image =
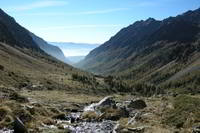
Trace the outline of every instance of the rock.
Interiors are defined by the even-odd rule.
[[[43,124],[48,125],[55,125],[55,121],[50,118],[45,118],[47,119],[42,120]]]
[[[123,133],[132,133],[134,132],[127,130],[129,129],[124,128],[122,129],[118,132]]]
[[[132,100],[127,107],[129,108],[138,109],[142,109],[146,107],[147,106],[145,102],[143,100],[139,99],[137,100]]]
[[[192,133],[200,133],[200,126],[195,126],[194,128],[193,126]]]
[[[27,133],[28,132],[25,126],[21,120],[17,117],[16,118],[14,122],[14,133]]]
[[[99,106],[111,106],[116,103],[114,102],[116,101],[114,101],[112,96],[107,96],[109,97],[106,97],[99,102],[98,105]]]
[[[65,125],[59,124],[57,125],[58,129],[62,129],[61,130],[65,129],[64,126]]]
[[[115,101],[114,101],[112,96],[107,96],[109,97],[106,97],[99,102],[98,103],[94,103],[84,108],[84,111],[94,111],[97,110],[95,111],[108,108],[112,107],[116,108],[116,104]]]
[[[118,122],[114,127],[112,133],[116,133],[119,132],[119,129],[118,129],[120,125]]]
[[[77,109],[71,109],[71,112],[76,113],[80,111]]]
[[[83,117],[81,118],[87,121],[97,120],[98,118],[98,114],[94,111],[86,111],[88,112],[84,112],[81,117]]]
[[[141,119],[141,113],[140,112],[136,112],[134,116],[135,117],[133,117],[128,121],[127,125],[134,124],[135,124],[137,120]]]
[[[121,109],[107,108],[99,118],[101,120],[111,120],[116,121],[123,117],[128,117],[129,115],[129,114],[125,109]]]
[[[67,118],[66,114],[62,113],[59,114],[54,116],[53,115],[53,119],[66,120]]]
[[[127,128],[129,132],[130,131],[136,133],[143,133],[145,129],[146,128],[142,126],[142,127],[131,128]]]
[[[72,117],[71,116],[70,122],[73,123],[76,121],[76,118]]]

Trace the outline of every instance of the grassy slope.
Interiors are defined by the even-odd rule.
[[[4,85],[5,86],[14,86],[18,87],[24,83],[39,85],[44,85],[45,88],[52,89],[76,89],[76,90],[80,89],[84,90],[86,87],[87,89],[92,87],[92,85],[88,84],[84,84],[81,82],[72,80],[72,74],[86,75],[84,76],[88,77],[93,76],[87,73],[81,71],[61,62],[49,56],[37,53],[34,53],[28,50],[24,49],[17,49],[10,46],[6,44],[0,43],[0,65],[4,67],[4,70],[0,70],[0,84]]]

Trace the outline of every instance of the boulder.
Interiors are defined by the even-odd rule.
[[[193,126],[192,133],[200,133],[200,126],[195,126],[194,128]]]
[[[62,120],[66,120],[67,118],[66,114],[62,113],[61,113],[59,114],[58,114],[52,117],[54,119]]]
[[[16,116],[14,123],[14,133],[27,133],[28,132],[25,126],[21,120],[17,117]]]
[[[141,126],[143,127],[130,128],[128,128],[128,132],[129,131],[136,133],[144,133],[145,129],[145,127]]]
[[[145,101],[144,101],[140,99],[136,99],[138,100],[133,100],[129,103],[127,107],[129,108],[136,109],[143,109],[148,106],[146,105]]]
[[[116,101],[114,101],[112,96],[107,96],[109,97],[106,97],[99,102],[98,105],[99,106],[111,106],[116,103],[114,102]]]
[[[113,107],[111,108],[116,108],[116,104],[115,101],[114,101],[112,96],[107,96],[109,97],[106,97],[97,103],[94,103],[84,108],[84,111],[99,111],[103,109],[109,108]]]
[[[86,111],[88,112],[84,112],[81,117],[82,117],[83,120],[90,121],[97,120],[99,116],[98,115],[95,111]]]
[[[96,105],[95,110],[101,111],[101,112],[107,109],[108,108],[116,108],[116,103],[113,99],[113,97],[109,96],[107,97],[106,97],[103,99],[98,103],[97,102],[97,107]]]
[[[108,109],[104,110],[104,112],[100,115],[99,119],[102,120],[111,120],[116,121],[123,117],[127,117],[126,118],[129,116],[129,112],[122,108],[123,109],[106,108]]]

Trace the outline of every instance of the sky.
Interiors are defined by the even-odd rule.
[[[110,37],[115,35],[120,29],[129,25],[133,23],[138,20],[143,20],[152,17],[156,19],[161,20],[170,16],[175,16],[184,12],[188,10],[192,10],[196,9],[200,7],[200,0],[0,0],[0,7],[7,13],[15,18],[17,22],[32,32],[41,37],[47,41],[56,42],[70,42],[95,43],[101,44],[110,39]]]

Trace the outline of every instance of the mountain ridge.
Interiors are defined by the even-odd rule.
[[[83,69],[97,74],[108,75],[120,76],[124,79],[133,83],[134,82],[145,82],[151,84],[158,84],[165,83],[172,76],[179,72],[183,71],[185,69],[198,59],[199,55],[199,50],[200,46],[199,42],[200,38],[200,9],[198,9],[193,11],[189,11],[175,17],[170,17],[161,21],[156,20],[152,18],[145,20],[137,21],[131,25],[119,31],[115,36],[111,37],[111,39],[89,53],[83,61],[79,63],[79,67]],[[199,68],[196,70],[197,74],[200,68],[198,63],[197,63],[195,67]],[[182,79],[184,75],[182,76],[178,76],[178,79]],[[173,68],[175,71],[172,72]]]
[[[65,57],[65,56],[60,48],[56,46],[52,45],[48,43],[44,40],[36,35],[30,32],[30,34],[33,39],[43,51],[44,51],[48,54],[65,63],[70,64],[72,63]]]
[[[87,78],[92,77],[92,75],[88,73],[72,67],[64,62],[65,58],[63,53],[58,47],[50,45],[45,41],[41,38],[35,35],[26,29],[16,22],[14,18],[11,17],[7,14],[4,11],[0,10],[0,69],[0,85],[8,87],[15,87],[20,89],[24,87],[28,87],[37,86],[34,89],[40,88],[44,90],[47,89],[55,89],[53,90],[60,89],[65,90],[67,89],[72,91],[72,88],[82,88],[83,83],[80,81],[75,81],[71,79],[72,75],[83,76]],[[88,84],[89,89],[93,85]],[[53,53],[56,52],[56,54]]]
[[[12,35],[6,38],[2,39],[2,41],[8,40],[12,42],[12,45],[15,45],[19,47],[26,48],[30,48],[34,50],[40,51],[40,49],[38,45],[36,44],[28,33],[30,32],[16,22],[14,18],[5,13],[1,8],[0,10],[0,18],[1,24],[4,24],[1,26],[5,26],[0,28],[2,29],[6,28],[7,32],[9,32],[9,34]]]

